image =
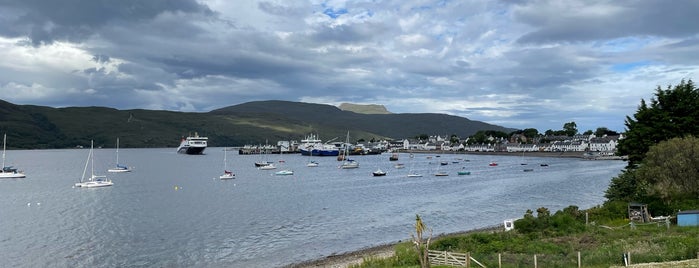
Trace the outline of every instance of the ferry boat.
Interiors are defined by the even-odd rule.
[[[203,153],[207,146],[207,142],[208,138],[206,137],[201,137],[195,132],[194,136],[190,136],[186,138],[182,138],[181,143],[177,150],[178,153],[194,155],[203,154]]]

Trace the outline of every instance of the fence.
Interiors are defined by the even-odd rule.
[[[469,253],[460,253],[443,251],[429,250],[428,253],[430,264],[437,265],[444,265],[466,267],[471,267],[471,262],[475,263],[481,267],[487,267],[471,257]]]
[[[576,256],[567,255],[565,256],[559,256],[540,254],[529,255],[525,254],[497,254],[497,259],[493,259],[495,256],[482,256],[481,263],[473,258],[470,253],[461,253],[444,251],[430,250],[428,252],[430,265],[445,265],[459,267],[476,267],[473,263],[483,268],[487,267],[482,263],[488,263],[493,266],[499,267],[503,267],[503,259],[506,267],[532,267],[536,268],[540,267],[582,267],[581,253],[577,252]],[[621,255],[620,266],[628,266],[632,265],[631,252],[626,252]],[[697,252],[697,259],[699,259],[699,252]]]
[[[429,250],[428,253],[430,264],[437,265],[446,265],[460,267],[472,267],[472,262],[483,268],[486,268],[486,266],[472,257],[471,257],[470,253],[460,253],[444,251]],[[533,262],[530,267],[538,268],[538,259],[541,255],[537,256],[535,253],[532,257]],[[497,257],[497,261],[498,267],[502,267],[502,255],[498,253]],[[577,252],[577,267],[581,267],[581,257],[580,252]],[[524,263],[519,263],[518,267],[519,266]],[[568,264],[572,267],[570,263]]]

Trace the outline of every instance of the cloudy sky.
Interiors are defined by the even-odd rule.
[[[625,116],[634,114],[641,99],[650,100],[657,86],[675,85],[683,79],[697,79],[699,68],[699,1],[631,0],[550,1],[414,0],[376,1],[309,0],[305,1],[147,0],[1,0],[0,5],[0,99],[14,103],[57,107],[76,106],[103,106],[125,109],[137,108],[182,111],[205,111],[256,100],[284,100],[338,105],[343,102],[384,105],[393,113],[445,113],[513,128],[562,129],[563,123],[575,121],[580,131],[604,127],[623,132]]]

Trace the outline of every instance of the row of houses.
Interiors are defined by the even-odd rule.
[[[388,148],[392,150],[431,150],[454,151],[489,152],[591,152],[595,152],[599,155],[614,155],[619,141],[624,136],[607,136],[597,137],[594,135],[577,135],[572,137],[545,137],[539,140],[549,140],[550,142],[542,143],[544,142],[528,143],[515,142],[505,139],[493,139],[490,143],[477,144],[453,143],[446,139],[439,136],[435,136],[426,141],[406,139],[393,141],[389,142]]]

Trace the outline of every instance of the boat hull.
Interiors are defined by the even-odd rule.
[[[227,175],[222,175],[218,178],[221,180],[227,180],[234,179],[235,177],[234,175],[230,174],[225,174]]]
[[[113,169],[108,169],[108,172],[115,173],[119,173],[130,172],[131,170],[127,168],[111,168]]]
[[[206,148],[207,147],[200,147],[186,146],[184,147],[180,147],[177,152],[181,154],[195,155],[199,155],[203,154],[203,153]]]
[[[339,150],[327,150],[313,149],[309,151],[310,150],[300,149],[301,155],[309,156],[307,155],[316,156],[338,156],[339,154]]]
[[[0,172],[0,179],[5,178],[24,178],[26,177],[25,174],[18,172]]]
[[[102,187],[113,186],[113,183],[110,181],[89,181],[87,182],[83,182],[77,183],[76,182],[75,187],[88,188],[93,188]]]

